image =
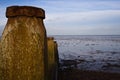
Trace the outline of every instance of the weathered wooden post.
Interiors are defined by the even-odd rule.
[[[34,7],[26,6],[12,6],[7,8],[6,16],[8,19],[7,23],[3,32],[1,40],[1,52],[2,60],[0,64],[0,80],[45,80],[46,79],[45,66],[46,68],[45,62],[47,65],[46,61],[47,61],[45,57],[47,57],[47,44],[46,31],[43,22],[44,17],[45,19],[45,12],[43,9]]]
[[[57,70],[58,72],[57,67],[58,53],[57,48],[57,43],[55,42],[53,37],[48,37],[48,71],[49,75],[47,76],[49,76],[49,80],[57,80]]]
[[[48,42],[48,73],[49,75],[48,76],[49,80],[54,80],[55,76],[55,72],[54,74],[55,70],[55,60],[54,56],[55,58],[54,53],[55,55],[54,48],[54,40],[53,42],[54,38],[53,37],[49,37],[47,38],[48,40],[47,44]]]
[[[54,41],[54,46],[55,58],[55,80],[58,80],[58,74],[59,62],[59,60],[58,49],[58,45],[56,41]]]

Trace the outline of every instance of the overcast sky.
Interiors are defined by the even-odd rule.
[[[5,14],[6,7],[13,5],[17,5],[24,6],[22,5],[34,6],[43,8],[46,12],[46,18],[44,21],[45,26],[47,30],[47,34],[50,35],[120,35],[120,0],[0,0],[0,29],[1,33],[3,29],[4,28],[7,21],[7,17],[6,19]]]

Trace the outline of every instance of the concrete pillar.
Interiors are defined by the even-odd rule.
[[[47,57],[47,45],[46,30],[44,26],[43,20],[45,17],[45,12],[43,9],[29,6],[10,6],[12,7],[8,7],[6,12],[6,16],[8,19],[7,23],[3,32],[1,40],[1,53],[0,55],[2,56],[0,66],[0,80],[45,80],[47,76],[46,75],[45,70],[46,72],[46,64],[45,66],[46,61],[47,61],[45,57]]]
[[[58,70],[57,65],[57,59],[59,58],[56,57],[58,53],[57,48],[57,43],[55,42],[53,37],[48,37],[48,71],[49,75],[48,73],[49,79],[50,80],[57,80],[57,70],[58,72],[57,68]]]

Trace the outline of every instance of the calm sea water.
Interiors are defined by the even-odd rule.
[[[105,36],[101,35],[89,35],[91,36],[87,35],[82,36],[84,35],[55,35],[54,37],[58,44],[58,48],[59,54],[60,62],[63,60],[74,60],[79,61],[79,64],[76,66],[80,69],[85,70],[97,70],[104,71],[115,72],[119,72],[120,74],[120,35],[103,35]]]
[[[120,35],[53,35],[55,38],[57,40],[64,39],[62,40],[67,39],[88,39],[95,40],[93,39],[98,40],[120,40]]]

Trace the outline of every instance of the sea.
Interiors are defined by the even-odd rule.
[[[69,68],[76,68],[82,70],[86,70],[101,71],[105,72],[120,73],[120,35],[51,35],[54,37],[58,44],[59,60],[62,69]]]

